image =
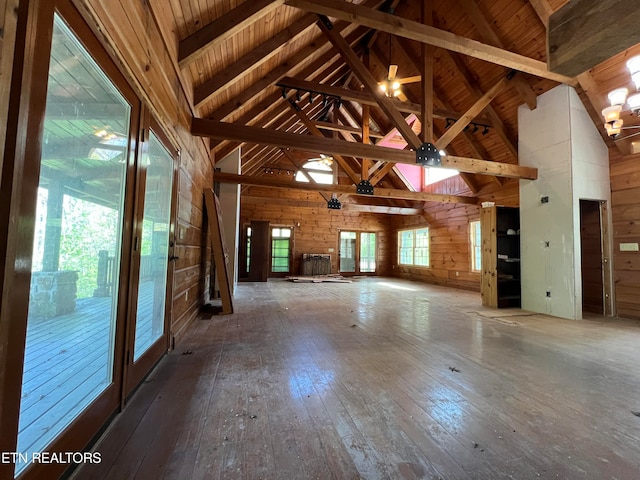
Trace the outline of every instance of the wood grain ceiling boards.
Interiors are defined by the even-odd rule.
[[[309,129],[291,124],[292,112],[288,111],[278,89],[272,86],[285,76],[302,88],[312,80],[320,62],[343,61],[316,26],[308,27],[311,17],[306,10],[279,4],[257,20],[236,32],[220,45],[204,49],[199,57],[180,71],[197,92],[196,102],[200,117],[247,125],[267,125],[307,134]],[[503,59],[493,59],[504,65],[509,51],[518,55],[509,57],[523,62],[529,71],[557,78],[535,69],[546,63],[546,27],[538,13],[554,12],[569,0],[433,0],[433,25],[460,40],[466,48],[480,48],[482,59],[462,54],[454,61],[440,48],[434,48],[434,89],[436,112],[432,127],[441,135],[447,135],[445,110],[449,110],[454,119],[468,111],[509,69],[486,60],[487,51]],[[517,73],[517,89],[508,84],[491,102],[489,108],[476,114],[488,124],[502,125],[503,133],[493,126],[487,135],[465,133],[454,137],[450,148],[465,157],[477,157],[502,163],[517,163],[514,135],[517,130],[517,108],[524,101],[533,106],[532,91],[536,96],[554,87],[558,82],[526,73]],[[210,23],[242,10],[243,0],[171,0],[161,6],[159,0],[149,0],[155,9],[169,11],[177,43],[169,48],[178,60],[178,43]],[[419,75],[422,71],[420,42],[402,38],[410,60],[399,49],[397,38],[387,33],[377,33],[362,40],[372,44],[371,71],[376,81],[383,79],[389,63],[398,64],[400,76]],[[355,131],[343,133],[322,129],[323,135],[334,138],[361,139],[354,129],[362,130],[362,106],[354,99],[345,102],[332,120],[349,125]],[[276,147],[250,147],[246,149],[247,160],[255,171],[264,162],[286,162],[286,157]],[[625,80],[624,73],[613,74],[605,62],[592,70],[593,82],[600,97],[609,84]],[[396,17],[416,22],[422,22],[420,1],[399,1],[394,12]],[[387,115],[375,104],[371,109],[371,129],[383,135],[393,127]],[[414,109],[420,116],[421,84],[405,84],[402,91],[416,104]],[[345,83],[334,85],[342,89],[345,85],[356,92],[353,96],[362,95],[361,82],[355,75],[348,75]],[[237,143],[212,139],[216,155],[230,151]],[[365,0],[338,2],[329,0],[314,4],[361,6]],[[300,21],[293,38],[283,43],[286,29]],[[479,176],[473,190],[482,190],[489,184],[487,177]],[[343,38],[357,28],[352,23],[342,33]],[[361,166],[350,160],[351,168],[360,173]],[[394,17],[384,17],[389,23],[381,29],[388,30],[388,24],[394,24]],[[276,53],[265,53],[271,45],[278,49]],[[161,25],[170,25],[171,21],[164,17]],[[366,28],[361,27],[361,36],[366,34]],[[495,45],[499,50],[491,50],[488,45]],[[310,3],[292,0],[292,4]],[[252,68],[243,68],[251,60]],[[314,79],[324,84],[326,79]],[[358,51],[358,43],[351,46]]]

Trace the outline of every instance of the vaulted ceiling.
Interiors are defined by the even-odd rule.
[[[345,188],[367,178],[379,189],[392,192],[377,203],[406,207],[421,201],[469,202],[460,196],[480,197],[520,178],[535,178],[535,172],[517,166],[517,109],[521,105],[536,109],[536,97],[562,82],[575,86],[610,147],[614,144],[605,134],[598,111],[606,104],[606,91],[629,82],[623,66],[626,58],[640,52],[635,46],[574,77],[551,72],[547,67],[547,30],[550,16],[567,4],[567,0],[171,0],[164,8],[171,9],[179,42],[178,59],[185,82],[193,88],[193,100],[197,113],[191,133],[211,138],[211,147],[216,160],[242,145],[242,172],[258,185],[267,168],[298,169],[304,161],[321,153],[332,155],[339,167],[339,181]],[[466,186],[458,195],[410,198],[391,193],[410,188],[393,162],[415,163],[415,149],[428,141],[447,152],[442,165],[458,169]],[[394,98],[384,96],[377,84],[387,78],[390,65],[397,65],[397,78],[415,80],[401,85],[401,94]]]

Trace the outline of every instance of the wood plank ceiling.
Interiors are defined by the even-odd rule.
[[[269,169],[297,170],[303,162],[322,153],[334,156],[340,185],[354,185],[364,178],[388,192],[410,188],[392,162],[412,163],[412,152],[388,152],[376,143],[416,149],[425,141],[447,150],[442,165],[457,165],[467,187],[460,194],[478,198],[520,178],[532,178],[517,168],[517,107],[523,104],[536,108],[536,97],[562,82],[576,85],[606,141],[614,145],[606,135],[598,112],[606,103],[606,91],[624,82],[624,60],[635,47],[572,79],[547,70],[547,29],[550,15],[565,5],[568,0],[176,0],[149,0],[161,24],[171,26],[179,40],[175,53],[185,83],[193,88],[193,102],[199,118],[194,120],[192,134],[211,137],[211,148],[216,160],[242,145],[242,175],[254,177],[244,182],[256,185]],[[468,202],[454,195],[424,199],[387,193],[379,196],[377,204],[393,207],[420,207],[423,201]],[[403,84],[399,98],[387,98],[377,87],[387,76],[390,64],[397,65],[397,78],[421,76],[425,80]],[[292,179],[280,181],[285,186],[295,186]],[[278,187],[271,177],[265,185]]]

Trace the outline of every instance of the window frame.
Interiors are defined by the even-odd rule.
[[[430,255],[430,230],[428,226],[399,230],[397,240],[397,261],[399,266],[407,266],[423,268],[431,268]],[[411,233],[411,245],[404,245],[403,236],[407,237],[407,233]],[[427,238],[426,246],[419,242],[419,238]],[[426,263],[418,262],[426,258]],[[410,261],[406,260],[410,255]],[[411,254],[407,255],[408,251]]]
[[[473,273],[480,273],[482,270],[482,245],[481,224],[479,220],[469,222],[469,226],[470,270]]]

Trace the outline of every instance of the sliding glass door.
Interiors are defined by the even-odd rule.
[[[341,231],[339,235],[339,262],[340,273],[351,273],[356,274],[376,272],[376,261],[377,255],[376,248],[376,233],[370,232]]]
[[[29,454],[41,451],[113,382],[119,276],[122,247],[122,229],[125,206],[125,190],[131,128],[132,106],[89,54],[60,17],[56,15],[54,24],[36,214],[31,283],[18,438],[18,452]],[[27,464],[18,462],[17,473]]]

